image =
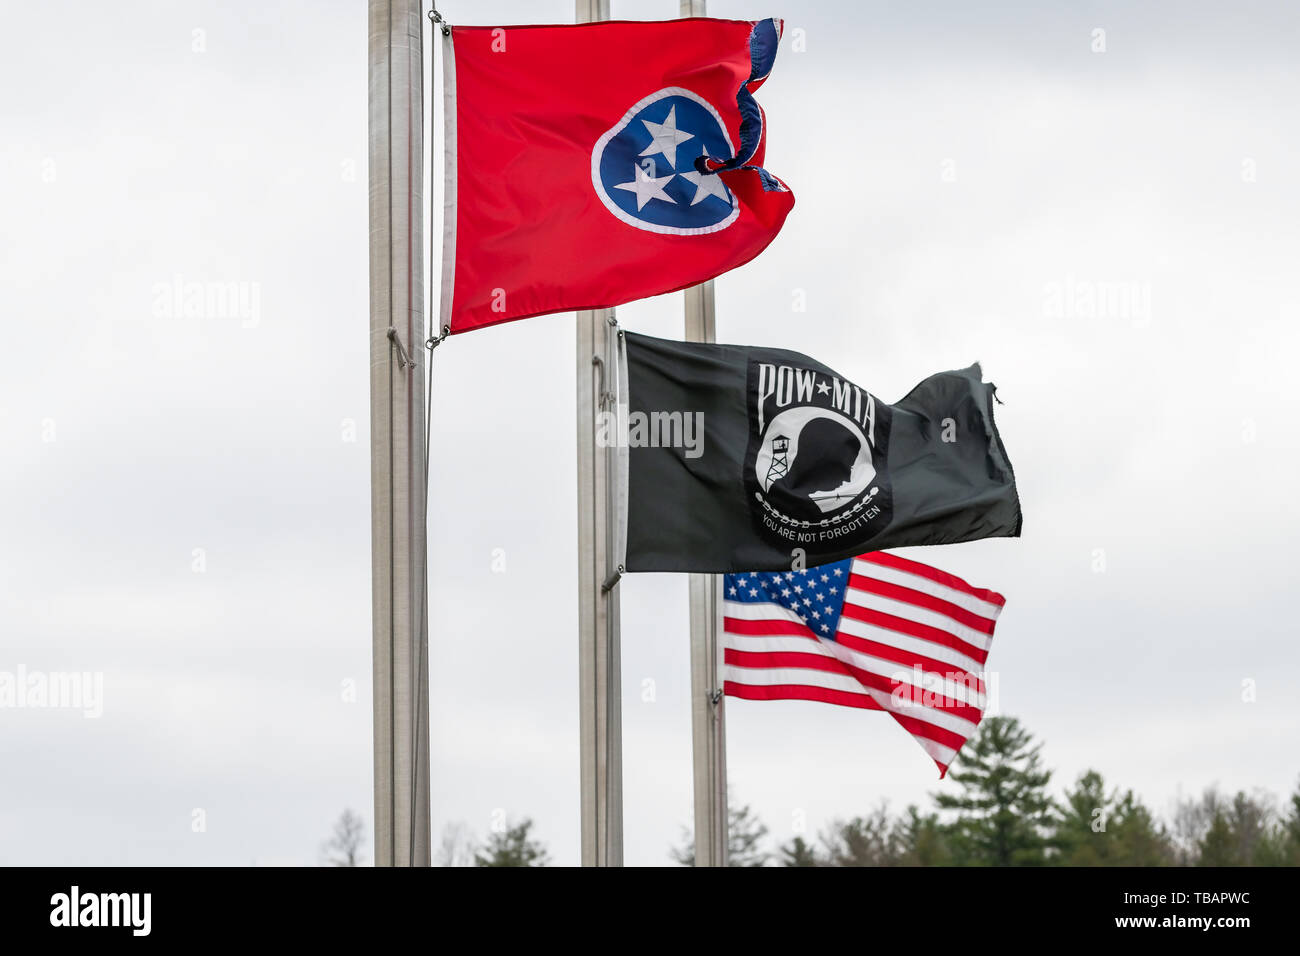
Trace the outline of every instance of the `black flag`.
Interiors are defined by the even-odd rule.
[[[993,385],[982,383],[979,366],[932,375],[892,406],[805,355],[785,350],[672,341],[623,332],[626,391],[618,425],[626,445],[627,493],[626,566],[627,571],[720,572],[777,570],[828,563],[884,548],[949,543],[1020,534],[1022,518],[1012,469],[993,420]]]

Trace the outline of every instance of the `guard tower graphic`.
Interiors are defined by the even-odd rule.
[[[773,438],[772,447],[772,459],[766,477],[766,482],[768,486],[786,475],[788,470],[788,457],[789,439],[781,434]]]

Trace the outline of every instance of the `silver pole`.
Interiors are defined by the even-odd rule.
[[[720,647],[718,637],[721,618],[721,576],[691,573],[689,580],[695,855],[695,866],[727,866],[728,825],[725,733],[725,699],[722,694]],[[711,280],[685,291],[685,337],[688,342],[716,342],[714,284]],[[706,17],[706,0],[680,0],[680,17]]]
[[[613,309],[578,312],[576,317],[579,604],[579,655],[581,815],[581,858],[583,866],[622,866],[622,815],[621,683],[618,585],[603,590],[613,571],[614,498],[611,494],[611,450],[596,446],[596,414],[604,408],[613,411],[614,347]],[[609,0],[576,0],[575,17],[579,23],[609,19]]]
[[[369,173],[372,552],[375,864],[379,866],[430,866],[428,674],[418,663],[427,660],[427,632],[423,606],[425,579],[424,390],[422,373],[425,350],[423,251],[422,33],[421,0],[369,0]]]

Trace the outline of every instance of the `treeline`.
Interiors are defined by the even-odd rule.
[[[1015,717],[987,717],[961,750],[948,775],[955,788],[932,794],[933,806],[924,812],[914,804],[895,815],[885,803],[859,816],[834,820],[809,840],[801,835],[772,848],[768,828],[749,806],[732,805],[729,815],[729,866],[1300,866],[1300,786],[1281,807],[1271,795],[1262,792],[1226,794],[1216,788],[1176,801],[1168,818],[1157,815],[1131,791],[1109,787],[1099,772],[1089,769],[1058,799],[1048,792],[1053,773],[1042,765],[1041,747]],[[434,865],[491,867],[546,866],[552,862],[547,847],[533,836],[533,821],[526,818],[512,823],[502,818],[481,841],[462,822],[447,825],[434,852]],[[348,810],[323,850],[324,861],[335,866],[358,866],[364,837],[360,818]],[[670,858],[683,866],[695,863],[691,832],[684,828],[681,845],[670,850]]]
[[[533,821],[527,818],[512,824],[502,819],[484,840],[479,840],[464,823],[456,822],[444,827],[439,843],[433,854],[433,865],[439,866],[516,867],[538,867],[550,865],[550,857],[545,845],[532,836]],[[362,818],[354,810],[346,809],[335,823],[331,836],[321,847],[321,861],[323,865],[339,867],[358,867],[364,864],[365,829]]]
[[[440,842],[433,855],[434,866],[523,867],[542,867],[552,864],[549,852],[543,843],[532,835],[533,821],[528,817],[512,824],[503,819],[482,842],[462,823],[448,824],[443,830]]]
[[[770,853],[765,847],[768,830],[746,805],[730,812],[729,863],[734,866],[1228,866],[1300,866],[1300,787],[1280,809],[1270,795],[1261,793],[1226,795],[1216,788],[1176,801],[1169,819],[1161,819],[1130,790],[1110,789],[1098,771],[1085,771],[1059,801],[1047,792],[1053,773],[1041,765],[1041,747],[1014,717],[985,718],[947,774],[958,790],[933,794],[934,806],[928,813],[913,805],[894,815],[884,803],[864,815],[833,821],[810,841],[799,835]],[[669,853],[681,865],[693,865],[694,851],[687,832],[682,845]]]

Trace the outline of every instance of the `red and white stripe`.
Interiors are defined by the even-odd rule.
[[[988,698],[983,673],[996,622],[1006,601],[1001,594],[976,587],[946,572],[884,552],[874,552],[853,559],[836,640],[819,639],[794,612],[776,603],[724,602],[724,692],[730,696],[758,700],[803,699],[889,712],[938,764],[941,777],[981,719]]]

